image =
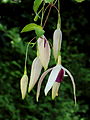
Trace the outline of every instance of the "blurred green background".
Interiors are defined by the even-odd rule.
[[[46,98],[44,94],[44,89],[47,79],[43,82],[43,86],[42,86],[40,98],[38,104],[36,101],[36,91],[37,87],[35,86],[31,93],[26,96],[25,100],[21,99],[20,87],[19,83],[23,73],[25,55],[25,51],[27,42],[35,36],[34,32],[20,33],[21,29],[27,24],[33,22],[34,17],[34,13],[32,8],[33,4],[33,0],[21,0],[23,1],[17,0],[0,0],[0,120],[90,120],[90,63],[90,55],[89,57],[90,51],[90,25],[89,21],[90,21],[89,15],[90,7],[90,0],[87,0],[81,3],[77,3],[73,0],[61,0],[61,7],[62,29],[63,34],[62,51],[62,64],[67,68],[68,68],[73,75],[74,76],[77,90],[76,89],[77,99],[77,107],[74,106],[72,84],[69,78],[65,78],[61,85],[58,97],[53,101],[51,99],[51,91]],[[52,42],[53,33],[56,28],[57,18],[57,11],[53,8],[45,28],[45,36]],[[27,67],[28,69],[28,75],[30,74],[30,70],[32,62],[36,55],[35,47],[29,46],[28,61]],[[50,67],[55,65],[55,60],[51,56],[51,61],[49,65]]]

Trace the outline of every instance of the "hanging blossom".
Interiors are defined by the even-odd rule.
[[[65,73],[66,72],[71,79],[73,86],[74,94],[75,106],[76,104],[76,99],[75,88],[75,84],[74,79],[71,73],[64,67],[60,64],[58,64],[54,67],[49,69],[43,73],[39,80],[37,90],[37,102],[40,94],[41,85],[46,75],[51,71],[50,75],[49,76],[48,80],[46,84],[46,86],[44,90],[45,96],[47,96],[47,95],[51,88],[52,88],[52,99],[53,99],[58,95],[58,91],[60,86],[60,84],[62,81],[64,76],[66,76]]]
[[[54,32],[53,37],[53,55],[55,60],[57,64],[54,67],[47,70],[50,59],[50,55],[51,53],[49,43],[45,36],[44,35],[40,37],[37,41],[37,53],[38,53],[36,58],[34,60],[32,64],[31,71],[29,86],[28,91],[29,92],[31,91],[37,82],[39,78],[39,80],[37,90],[37,102],[40,94],[41,85],[46,75],[51,71],[51,73],[50,74],[44,90],[45,95],[46,97],[48,93],[52,88],[52,99],[54,99],[57,95],[58,97],[58,93],[60,85],[63,80],[64,76],[66,76],[65,73],[67,73],[71,80],[73,85],[74,97],[75,103],[76,105],[76,99],[75,88],[75,84],[74,79],[72,75],[69,71],[69,70],[62,66],[61,61],[61,55],[60,55],[62,39],[62,33],[60,29],[61,24],[60,11],[59,13],[60,7],[60,1],[58,0],[58,9],[55,7],[58,11],[58,21],[57,28]],[[24,99],[26,95],[28,83],[28,77],[26,73],[25,73],[21,79],[20,84],[21,89],[22,99]],[[43,66],[46,71],[41,75],[40,80],[39,77]],[[36,24],[35,26],[37,26]],[[48,19],[48,16],[47,17]]]
[[[50,57],[50,47],[48,42],[44,35],[38,39],[37,42],[38,51],[36,52],[38,53],[36,58],[34,60],[32,64],[31,71],[30,79],[28,91],[29,92],[32,90],[38,80],[39,77],[43,66],[45,70],[46,69],[47,69],[49,63]]]

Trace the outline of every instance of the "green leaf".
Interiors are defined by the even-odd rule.
[[[24,32],[26,32],[31,31],[37,29],[35,28],[42,30],[43,28],[41,26],[34,23],[31,23],[27,25],[22,29],[21,33]]]
[[[55,0],[45,0],[45,3],[51,3]]]
[[[74,0],[77,2],[82,2],[86,0],[84,0]]]
[[[35,0],[34,2],[33,9],[35,13],[36,13],[43,0]]]
[[[42,28],[42,31],[41,29],[37,29],[36,27],[35,32],[37,36],[37,37],[41,37],[45,32]]]
[[[41,37],[44,33],[45,32],[41,26],[34,23],[32,23],[27,25],[22,29],[21,33],[25,32],[29,32],[30,31],[35,30],[35,32],[37,36],[37,37]]]

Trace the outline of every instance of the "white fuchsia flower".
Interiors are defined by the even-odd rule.
[[[30,79],[28,91],[29,93],[35,85],[38,80],[39,77],[42,69],[42,66],[39,58],[37,57],[36,57],[33,62],[32,64],[31,71]]]
[[[58,58],[59,52],[60,54],[62,40],[62,33],[60,29],[56,29],[54,32],[53,37],[53,54],[56,61]]]
[[[47,69],[49,63],[50,57],[50,52],[51,54],[50,49],[49,43],[45,36],[44,35],[37,40],[38,48],[38,56],[40,60],[42,65],[44,68],[45,69]]]
[[[56,66],[50,69],[49,69],[43,73],[41,77],[40,78],[39,83],[38,81],[37,95],[37,100],[38,102],[38,97],[39,99],[41,85],[43,80],[47,74],[47,73],[51,71],[50,75],[47,82],[44,92],[45,92],[45,95],[47,95],[47,94],[52,87],[52,99],[53,99],[58,95],[58,91],[60,86],[60,82],[61,83],[64,76],[65,76],[65,72],[70,76],[73,86],[74,94],[75,106],[76,104],[76,99],[75,88],[75,84],[74,79],[70,72],[60,64],[57,64]]]
[[[21,79],[20,82],[20,87],[21,91],[22,99],[24,99],[26,95],[28,83],[28,76],[25,74],[24,74]]]

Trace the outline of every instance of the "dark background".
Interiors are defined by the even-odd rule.
[[[57,120],[90,120],[90,63],[90,26],[89,19],[90,13],[90,1],[88,0],[81,3],[76,3],[75,1],[67,0],[61,0],[61,7],[62,29],[63,36],[62,49],[62,65],[68,68],[75,78],[77,99],[77,107],[74,106],[73,95],[73,91],[71,82],[69,78],[65,78],[61,85],[58,97],[53,101],[51,99],[51,92],[46,98],[44,95],[44,89],[47,78],[44,82],[42,87],[41,92],[40,98],[38,104],[36,101],[36,85],[31,93],[27,95],[24,101],[21,98],[20,87],[19,83],[23,73],[25,54],[26,45],[28,41],[29,41],[35,36],[34,32],[30,32],[21,34],[20,32],[25,25],[33,22],[34,16],[33,7],[33,0],[22,0],[21,2],[15,1],[14,4],[11,0],[6,2],[2,0],[0,2],[0,120]],[[45,27],[45,35],[52,44],[53,33],[56,28],[57,18],[57,11],[53,8],[47,23]],[[30,45],[28,56],[28,65],[27,63],[28,71],[28,76],[30,73],[31,64],[36,55],[36,46],[32,48]],[[56,65],[52,56],[50,61],[49,67]],[[41,21],[37,22],[38,23]]]

